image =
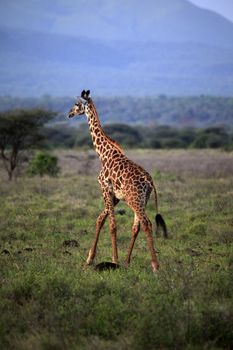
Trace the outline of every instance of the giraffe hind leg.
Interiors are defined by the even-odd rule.
[[[152,229],[152,225],[149,219],[145,213],[140,217],[140,222],[143,230],[145,233],[147,241],[148,247],[151,257],[151,263],[152,271],[155,272],[158,270],[159,266],[159,264],[154,246],[153,234]]]

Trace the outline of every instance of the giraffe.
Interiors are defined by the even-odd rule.
[[[112,246],[112,262],[118,265],[118,255],[116,235],[117,234],[116,223],[114,212],[114,208],[120,200],[124,200],[134,213],[134,220],[131,233],[131,238],[130,243],[125,261],[126,266],[130,264],[131,256],[135,241],[137,237],[141,227],[146,236],[148,247],[151,257],[151,263],[152,271],[155,272],[159,269],[159,264],[154,246],[152,231],[152,224],[145,211],[146,205],[152,191],[154,192],[155,206],[157,214],[155,218],[157,227],[163,228],[164,237],[167,237],[167,231],[165,222],[162,216],[158,213],[157,194],[152,178],[148,172],[138,165],[126,157],[123,150],[119,144],[108,136],[104,131],[101,126],[97,111],[93,102],[90,96],[90,90],[83,90],[80,97],[71,109],[68,115],[69,118],[86,114],[87,119],[93,144],[102,164],[102,168],[98,177],[98,180],[102,190],[105,207],[99,215],[96,222],[96,230],[94,240],[86,261],[86,265],[91,265],[96,255],[97,244],[99,239],[100,232],[105,222],[107,217],[109,217],[109,224]]]

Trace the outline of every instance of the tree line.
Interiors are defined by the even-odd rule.
[[[194,128],[190,127],[180,128],[165,125],[159,126],[148,126],[138,125],[134,126],[130,125],[117,123],[118,124],[109,124],[103,125],[103,128],[108,135],[123,146],[129,148],[147,148],[158,149],[181,148],[219,148],[227,150],[233,150],[233,129],[228,129],[221,126],[216,126],[204,128]],[[45,129],[46,146],[49,148],[63,147],[68,148],[92,148],[92,142],[87,124],[81,124],[78,128],[64,127],[59,125],[51,127]]]
[[[70,127],[70,126],[52,123],[56,117],[58,113],[48,110],[36,108],[34,109],[17,109],[0,113],[0,160],[7,173],[10,180],[22,163],[29,160],[29,154],[34,149],[39,149],[50,150],[57,147],[64,148],[76,148],[83,149],[92,147],[92,142],[87,124],[80,124],[79,127]],[[156,149],[171,148],[221,148],[227,150],[233,150],[233,130],[220,126],[216,126],[204,128],[195,128],[187,127],[178,129],[174,127],[165,125],[159,126],[130,125],[119,123],[105,124],[103,128],[108,135],[120,143],[123,147],[134,148],[152,148]],[[38,158],[33,160],[29,168],[30,175],[34,175],[48,173],[55,176],[59,170],[56,160],[47,153],[45,154],[39,154]]]

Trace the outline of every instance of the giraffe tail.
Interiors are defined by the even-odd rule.
[[[166,224],[162,216],[158,211],[158,205],[157,194],[155,186],[153,184],[153,188],[155,197],[155,201],[156,213],[157,213],[155,217],[155,219],[156,225],[158,230],[160,226],[161,227],[163,231],[164,238],[168,238],[168,233],[167,229]]]

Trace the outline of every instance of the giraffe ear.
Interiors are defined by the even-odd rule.
[[[90,90],[87,90],[86,93],[87,98],[88,98],[90,94]]]

